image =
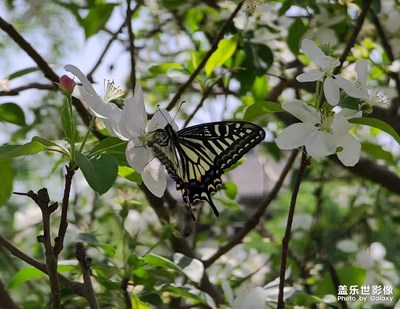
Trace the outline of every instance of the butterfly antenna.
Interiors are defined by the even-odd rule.
[[[169,122],[168,120],[163,113],[160,108],[160,107],[159,103],[157,106],[158,110],[162,115],[166,121],[168,124]]]
[[[183,104],[187,102],[186,101],[182,101],[180,104],[176,113],[172,120],[173,123],[176,118]]]

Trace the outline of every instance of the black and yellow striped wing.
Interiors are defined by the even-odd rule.
[[[227,121],[223,122],[216,122],[203,124],[185,128],[179,131],[175,132],[170,124],[163,129],[159,129],[151,132],[148,144],[153,150],[155,155],[165,166],[169,174],[176,182],[176,188],[181,191],[185,203],[191,206],[202,200],[208,202],[216,216],[220,215],[212,200],[211,196],[222,185],[221,176],[225,170],[233,165],[246,153],[252,148],[263,140],[265,136],[264,130],[258,126],[252,123],[236,121]]]

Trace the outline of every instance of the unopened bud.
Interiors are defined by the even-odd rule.
[[[64,76],[61,76],[59,86],[61,91],[66,92],[64,93],[70,94],[72,93],[74,88],[76,85],[76,84],[73,79],[66,75],[62,75]]]

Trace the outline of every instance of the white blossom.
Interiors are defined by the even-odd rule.
[[[361,145],[349,132],[351,126],[344,115],[340,112],[332,115],[325,115],[321,114],[313,107],[308,105],[304,102],[299,100],[294,100],[282,105],[283,109],[290,113],[303,122],[293,124],[283,130],[275,140],[279,148],[284,149],[293,149],[304,146],[310,156],[316,159],[320,159],[329,155],[336,153],[340,161],[346,166],[353,166],[359,161],[361,149]],[[338,147],[342,149],[337,153]]]
[[[349,95],[355,97],[359,97],[363,95],[358,90],[351,82],[337,74],[333,74],[336,67],[340,65],[339,61],[331,56],[327,56],[314,42],[308,39],[303,39],[301,46],[303,51],[310,60],[318,66],[318,68],[301,74],[295,78],[300,82],[323,81],[323,88],[326,99],[330,105],[335,106],[339,103],[340,97],[340,87]]]

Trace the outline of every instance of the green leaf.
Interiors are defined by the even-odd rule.
[[[118,175],[120,175],[122,177],[126,178],[126,179],[136,183],[140,184],[142,183],[142,179],[140,174],[138,173],[133,169],[129,167],[125,166],[118,166]]]
[[[20,284],[30,280],[38,278],[47,276],[48,275],[34,267],[24,267],[19,270],[13,277],[10,282],[8,286],[10,289],[18,287]],[[76,266],[74,265],[58,265],[57,269],[59,273],[60,272],[66,272],[76,270]]]
[[[162,286],[162,291],[173,293],[184,298],[185,299],[192,299],[196,301],[200,302],[204,304],[208,304],[206,300],[200,296],[194,293],[193,292],[193,288],[190,288],[182,286],[178,286],[167,284]]]
[[[0,162],[1,162],[12,159],[16,157],[35,154],[42,151],[47,150],[47,149],[44,145],[40,143],[35,141],[32,141],[28,143],[23,145],[9,145],[1,146],[0,149]]]
[[[73,128],[71,127],[71,123],[70,119],[71,117],[68,106],[65,106],[61,108],[61,118],[63,130],[67,141],[71,142],[72,140],[73,132]]]
[[[385,150],[380,146],[372,143],[367,142],[363,142],[362,144],[361,142],[362,150],[362,151],[366,153],[375,160],[378,159],[384,160],[387,164],[395,165],[395,161],[392,153]]]
[[[2,121],[10,123],[21,126],[26,126],[25,117],[23,110],[16,104],[14,103],[9,102],[9,103],[0,104],[0,121]]]
[[[345,267],[336,269],[339,279],[340,284],[349,286],[352,285],[356,285],[360,286],[364,283],[366,276],[366,270],[361,268],[355,267]],[[337,287],[333,283],[332,279],[329,273],[325,273],[321,282],[318,283],[317,288],[315,294],[317,296],[322,297],[327,294],[331,294],[335,295],[337,292]]]
[[[41,137],[36,136],[32,138],[32,141],[37,142],[41,144],[45,147],[47,151],[51,151],[58,152],[63,154],[68,158],[69,158],[69,154],[68,150],[52,141],[46,139]]]
[[[184,274],[191,280],[199,284],[203,275],[204,269],[203,263],[197,259],[192,258],[184,255],[180,253],[175,253],[173,256],[174,261],[173,262],[168,259],[158,255],[152,254],[147,254],[144,258],[148,265],[161,267],[164,268],[176,270]]]
[[[81,24],[84,28],[85,32],[85,38],[87,39],[98,32],[103,29],[105,25],[111,16],[113,12],[114,7],[118,5],[117,3],[96,3],[90,10],[88,14]]]
[[[192,33],[196,32],[199,28],[200,26],[200,22],[203,20],[204,14],[198,7],[194,7],[187,10],[185,18],[185,22],[188,28]]]
[[[295,56],[299,53],[300,45],[300,41],[303,35],[306,31],[306,28],[301,18],[296,18],[294,22],[290,25],[288,32],[287,43],[290,50]]]
[[[256,77],[252,87],[251,89],[251,93],[252,93],[255,100],[258,101],[265,99],[269,89],[267,76],[265,75],[261,76],[258,76]]]
[[[113,246],[105,243],[99,242],[95,236],[91,234],[87,233],[81,233],[77,235],[76,240],[79,241],[85,242],[89,244],[94,247],[101,248],[108,256],[113,257],[114,257],[116,252],[116,248]]]
[[[113,154],[125,154],[125,151],[127,143],[128,142],[122,141],[118,138],[114,137],[107,137],[96,144],[96,146],[90,151],[90,155],[94,155],[102,153]]]
[[[245,52],[246,56],[244,64],[248,70],[253,72],[256,76],[260,76],[265,74],[270,66],[272,65],[273,61],[273,55],[271,50],[268,46],[261,44],[246,42],[243,47]]]
[[[101,195],[108,191],[111,187],[116,179],[118,170],[118,166],[116,158],[110,155],[104,154],[89,158],[83,155],[78,152],[75,152],[75,156],[77,163],[81,170],[86,180],[92,189],[97,192]]]
[[[280,104],[275,102],[269,101],[261,101],[253,104],[248,107],[245,112],[244,119],[244,120],[249,121],[251,121],[260,116],[265,114],[278,112],[282,112],[283,110]]]
[[[216,67],[222,66],[227,60],[231,58],[235,51],[237,47],[238,38],[239,37],[235,36],[229,39],[222,39],[219,43],[217,49],[216,49],[208,60],[205,66],[206,76],[209,77],[212,73]]]
[[[144,303],[133,293],[132,292],[131,300],[131,304],[132,304],[131,308],[134,309],[149,309],[151,308]]]
[[[365,117],[361,117],[363,118],[355,118],[349,119],[350,124],[351,123],[365,125],[376,128],[385,132],[390,135],[396,140],[399,145],[400,143],[400,137],[397,133],[390,125],[383,121],[375,118]]]
[[[346,97],[341,98],[338,104],[339,106],[350,109],[359,111],[359,100],[348,96],[344,96]]]
[[[170,69],[184,69],[183,66],[177,63],[162,63],[164,64],[155,65],[151,67],[150,67],[149,71],[153,74],[163,74],[167,73]]]
[[[224,184],[224,191],[225,193],[228,197],[229,198],[233,200],[236,198],[237,192],[238,191],[237,187],[235,183],[229,181],[225,181]]]
[[[295,305],[302,306],[307,306],[313,304],[319,303],[323,303],[323,300],[313,295],[303,294],[297,294],[296,296],[295,294],[293,301]]]
[[[27,143],[23,145],[5,145],[0,147],[0,162],[12,159],[20,156],[36,154],[36,153],[47,150],[48,151],[53,151],[62,153],[68,157],[69,155],[67,150],[51,141],[38,137],[33,137],[31,142]]]
[[[178,268],[173,262],[168,259],[158,255],[150,253],[151,254],[147,254],[144,258],[147,264],[151,265],[152,266],[158,266],[160,267],[172,269],[179,270],[179,266]]]
[[[13,178],[14,174],[13,172],[12,161],[10,160],[6,160],[8,161],[4,161],[0,162],[0,176],[1,174],[0,181],[0,206],[4,205],[12,194],[13,182]]]
[[[19,70],[11,74],[6,78],[9,80],[10,80],[26,75],[30,73],[35,72],[41,70],[37,67],[29,67],[31,68],[27,68],[20,70]]]

